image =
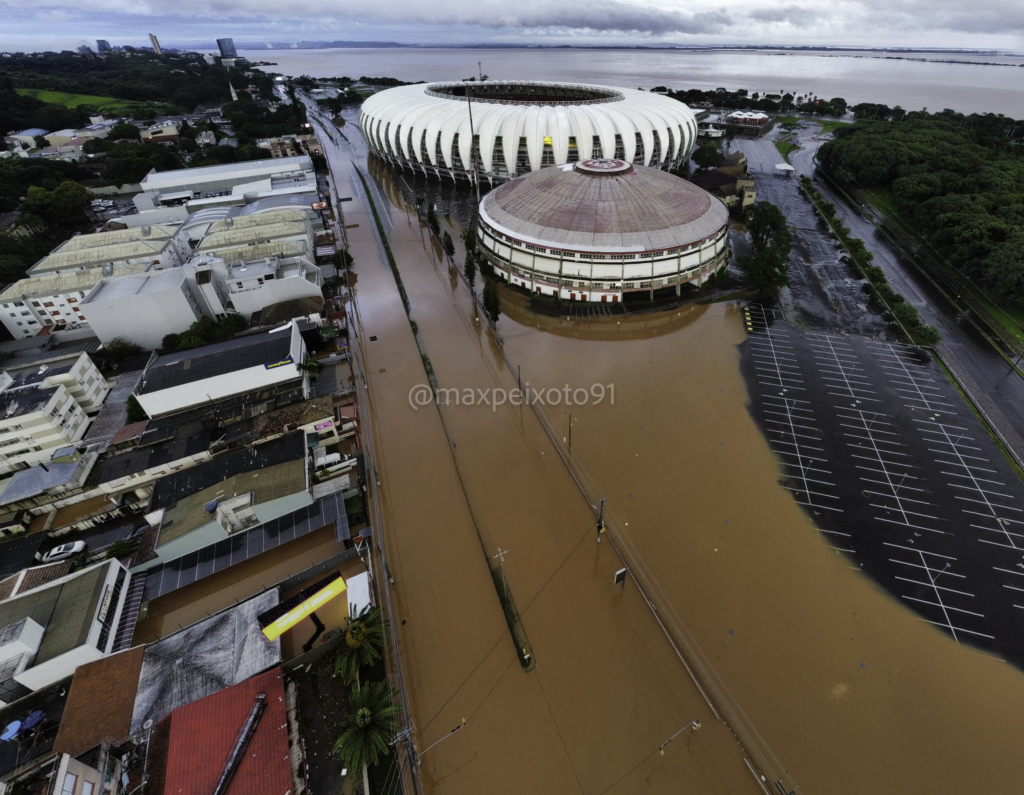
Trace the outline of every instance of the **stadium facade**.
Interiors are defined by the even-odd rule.
[[[612,159],[590,159],[541,170],[513,179],[489,192],[480,205],[477,244],[501,278],[530,292],[570,300],[611,303],[622,302],[628,293],[650,293],[673,286],[678,296],[687,283],[699,287],[729,263],[728,212],[722,202],[691,183],[661,170]]]
[[[589,85],[547,82],[486,81],[415,84],[383,90],[364,101],[358,123],[372,151],[390,163],[439,178],[473,179],[474,170],[480,181],[495,184],[547,167],[594,159],[613,158],[638,166],[669,170],[686,161],[697,137],[697,122],[687,105],[659,94]]]

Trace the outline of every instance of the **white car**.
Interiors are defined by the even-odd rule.
[[[76,541],[63,544],[53,548],[44,554],[41,559],[42,562],[47,563],[63,560],[81,552],[87,547],[85,541]]]

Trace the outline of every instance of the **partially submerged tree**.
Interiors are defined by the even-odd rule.
[[[359,770],[376,764],[382,755],[386,755],[396,732],[398,723],[396,717],[402,711],[397,703],[397,692],[385,682],[376,682],[354,687],[350,694],[348,711],[339,723],[341,731],[332,750],[340,755],[348,770]]]

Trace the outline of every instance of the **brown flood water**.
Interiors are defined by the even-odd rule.
[[[897,603],[820,541],[810,522],[778,483],[777,465],[749,414],[737,347],[744,337],[737,306],[690,307],[660,316],[569,326],[562,319],[529,317],[507,292],[499,328],[507,352],[533,387],[615,385],[615,404],[573,406],[573,459],[607,505],[618,538],[640,561],[665,620],[692,639],[718,686],[807,793],[1017,791],[1024,764],[1013,751],[1024,728],[1024,678],[1016,669],[956,644]],[[435,408],[410,409],[407,390],[426,380],[390,271],[377,254],[365,213],[355,201],[345,209],[362,225],[352,236],[364,333],[379,341],[365,342],[391,561],[400,603],[400,631],[421,750],[468,717],[468,727],[424,757],[424,779],[432,792],[757,792],[734,739],[707,709],[630,581],[624,589],[610,585],[619,561],[609,543],[595,545],[589,507],[529,409],[460,406],[446,410],[458,471]],[[471,302],[401,199],[390,190],[393,246],[423,341],[442,387],[515,387],[497,346],[475,320]],[[507,548],[505,570],[537,658],[537,671],[526,675],[518,666],[478,541],[474,518],[490,554]],[[660,756],[655,749],[678,728],[699,715],[704,728],[682,736]],[[567,408],[545,408],[552,424],[568,437]]]
[[[819,540],[810,521],[777,482],[777,464],[747,410],[748,397],[738,370],[738,343],[745,338],[737,305],[684,308],[676,317],[686,325],[661,336],[611,320],[511,336],[518,322],[538,323],[508,300],[511,317],[500,322],[510,357],[523,365],[523,378],[546,385],[616,383],[616,405],[573,407],[573,452],[577,464],[599,488],[624,543],[632,547],[660,593],[702,648],[701,655],[806,793],[1020,791],[1024,762],[1011,750],[1024,735],[1024,677],[1017,669],[963,646],[916,617]],[[565,429],[568,422],[561,409],[547,409],[554,423]]]

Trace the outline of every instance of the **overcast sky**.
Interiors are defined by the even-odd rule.
[[[156,33],[164,44],[209,42],[217,37],[230,36],[239,41],[370,40],[425,44],[498,43],[660,44],[809,44],[998,49],[1024,51],[1024,0],[689,0],[586,0],[577,3],[540,0],[319,0],[312,2],[269,0],[61,0],[0,0],[5,15],[0,48],[19,50],[64,49],[105,37],[113,44],[146,45],[148,32]]]

